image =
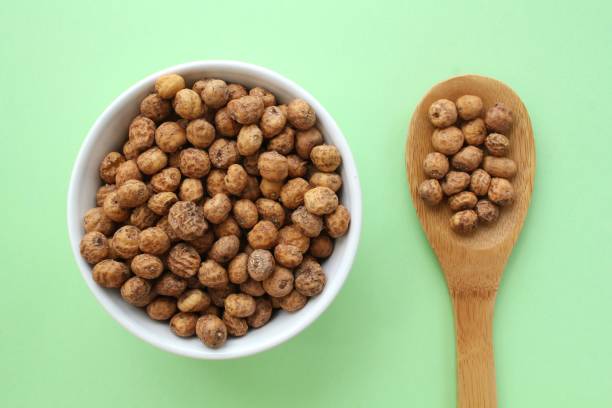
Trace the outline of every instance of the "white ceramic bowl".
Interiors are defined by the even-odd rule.
[[[197,61],[171,67],[151,75],[135,84],[113,101],[96,121],[86,137],[75,162],[68,192],[67,214],[69,238],[76,261],[87,284],[97,299],[112,317],[133,334],[155,346],[173,353],[194,358],[207,359],[227,359],[251,355],[271,348],[295,336],[322,314],[339,292],[350,270],[357,250],[361,228],[362,216],[361,192],[356,166],[348,145],[341,131],[331,116],[316,99],[298,85],[279,74],[265,68],[237,61]],[[139,103],[147,94],[153,91],[156,78],[166,73],[179,73],[190,83],[202,77],[218,77],[230,82],[239,82],[249,87],[260,86],[273,92],[282,103],[295,98],[303,98],[315,109],[318,119],[318,126],[327,142],[336,145],[342,154],[343,163],[340,169],[343,180],[340,200],[350,210],[352,218],[348,234],[337,240],[333,255],[323,263],[328,282],[323,292],[310,300],[302,310],[292,314],[281,312],[262,328],[250,331],[247,336],[229,340],[221,349],[208,349],[196,337],[187,339],[177,337],[169,329],[167,322],[162,323],[153,321],[140,309],[131,306],[122,300],[117,289],[103,289],[93,281],[90,267],[79,254],[79,243],[83,235],[82,218],[88,209],[95,206],[95,194],[101,183],[98,176],[98,166],[102,158],[110,151],[120,149],[126,137],[129,123],[138,112]]]

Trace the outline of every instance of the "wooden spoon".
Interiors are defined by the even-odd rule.
[[[473,75],[466,75],[452,78],[436,85],[425,95],[412,116],[406,150],[406,165],[411,194],[420,222],[444,272],[454,310],[456,337],[458,408],[488,408],[497,406],[492,332],[494,304],[500,280],[507,261],[520,232],[527,213],[533,187],[535,168],[535,153],[533,135],[529,115],[521,100],[508,86],[494,79]],[[486,109],[501,101],[514,112],[514,125],[507,135],[511,144],[509,155],[518,165],[518,172],[512,181],[515,191],[515,201],[512,206],[501,208],[499,220],[491,225],[480,224],[475,232],[469,235],[459,235],[450,230],[449,219],[452,213],[445,202],[435,207],[428,207],[418,195],[418,186],[426,178],[422,166],[423,160],[428,153],[433,151],[431,136],[434,129],[428,119],[428,109],[433,101],[444,98],[454,101],[464,94],[481,96]]]

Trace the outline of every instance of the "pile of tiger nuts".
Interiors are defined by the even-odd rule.
[[[171,74],[157,78],[154,91],[140,102],[140,114],[132,120],[122,152],[110,152],[100,163],[99,174],[104,183],[96,193],[97,207],[88,210],[84,217],[85,233],[80,244],[81,255],[93,268],[93,280],[105,288],[117,288],[125,302],[145,310],[151,319],[168,322],[172,331],[181,338],[197,335],[207,347],[222,347],[229,335],[239,337],[268,323],[276,309],[294,312],[304,307],[309,298],[322,292],[327,280],[320,262],[332,254],[335,239],[346,234],[350,223],[350,213],[339,201],[337,194],[342,185],[342,177],[336,172],[341,164],[341,157],[336,146],[326,144],[316,125],[316,114],[306,101],[297,98],[286,104],[278,104],[273,94],[259,86],[249,90],[242,85],[209,78],[198,80],[188,89],[182,76]]]
[[[419,185],[419,195],[427,205],[436,206],[447,196],[450,209],[455,212],[450,219],[450,226],[455,232],[463,234],[473,232],[480,222],[487,224],[495,222],[499,216],[499,207],[512,204],[514,200],[514,190],[510,181],[517,172],[517,164],[507,156],[510,145],[507,135],[513,124],[513,113],[502,103],[497,103],[485,111],[481,98],[473,95],[463,95],[454,102],[447,99],[436,100],[430,107],[428,113],[430,122],[435,126],[431,141],[435,152],[428,153],[423,163],[423,169],[427,179]]]

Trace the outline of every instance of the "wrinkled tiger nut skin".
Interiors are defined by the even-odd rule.
[[[232,216],[228,216],[224,221],[218,224],[213,226],[214,235],[219,238],[227,236],[234,236],[241,239],[242,233],[241,228]]]
[[[256,297],[264,295],[266,293],[263,287],[262,282],[256,281],[250,278],[239,286],[242,292],[250,295]]]
[[[311,260],[304,263],[296,272],[294,284],[296,290],[301,294],[308,297],[316,296],[322,292],[326,283],[326,277],[320,264],[315,261]]]
[[[283,181],[277,182],[266,179],[262,179],[259,186],[259,190],[264,197],[273,200],[278,200],[280,197],[281,190],[283,186]]]
[[[263,99],[257,96],[248,95],[237,99],[232,100],[227,104],[227,108],[230,115],[235,121],[243,125],[253,124],[259,121],[263,114],[264,110],[264,104]]]
[[[493,177],[499,177],[509,179],[513,178],[516,174],[518,169],[516,163],[512,159],[504,157],[486,156],[483,162],[483,167],[485,171]]]
[[[477,225],[478,218],[476,212],[472,210],[465,210],[455,213],[450,219],[450,225],[452,230],[458,233],[463,234],[467,234],[472,232],[476,229]]]
[[[350,213],[348,209],[342,205],[338,205],[336,209],[331,213],[324,217],[325,227],[330,237],[334,238],[338,238],[345,235],[347,233],[350,223],[351,218]]]
[[[139,169],[142,173],[149,176],[153,175],[157,173],[167,166],[168,160],[167,155],[160,149],[156,147],[153,147],[141,153],[136,159],[136,162]]]
[[[155,130],[155,142],[160,149],[166,153],[171,153],[175,152],[187,142],[185,129],[176,122],[164,122]]]
[[[310,177],[309,182],[313,187],[326,187],[337,193],[342,186],[342,179],[340,175],[335,173],[314,172]]]
[[[308,170],[308,163],[303,159],[297,155],[293,154],[287,156],[288,172],[288,176],[292,178],[301,177],[306,177]],[[331,188],[331,186],[327,186]]]
[[[202,149],[209,147],[215,139],[215,129],[213,125],[205,119],[201,118],[190,121],[186,129],[186,138],[194,147]]]
[[[196,313],[191,313],[179,312],[172,317],[170,321],[170,327],[173,333],[180,337],[190,337],[195,335],[195,330],[197,321],[199,317]]]
[[[440,128],[444,128],[450,126],[456,122],[457,118],[457,109],[455,104],[451,101],[447,99],[439,99],[431,104],[428,111],[429,119],[433,126]]]
[[[190,178],[201,178],[208,174],[211,167],[211,163],[207,152],[203,150],[195,148],[187,148],[180,151],[179,162],[179,168],[183,175]]]
[[[249,326],[248,325],[246,319],[233,316],[227,312],[227,308],[223,314],[222,319],[227,329],[228,335],[235,337],[241,337],[247,334]]]
[[[128,136],[129,142],[135,150],[139,152],[152,146],[155,138],[156,127],[154,122],[150,119],[143,116],[136,116],[131,123],[128,129]]]
[[[92,270],[92,276],[94,281],[101,286],[107,288],[120,288],[123,284],[130,276],[128,268],[124,263],[109,259],[105,259],[95,265]]]
[[[235,83],[232,83],[228,84],[228,90],[229,100],[237,99],[248,95],[248,93],[246,89],[243,85]]]
[[[166,261],[168,268],[175,274],[183,278],[189,278],[196,275],[200,266],[201,259],[197,250],[188,244],[183,243],[179,243],[172,248],[168,254]]]
[[[313,163],[317,169],[323,172],[333,172],[340,166],[342,161],[341,156],[339,151],[336,146],[323,144],[313,147],[310,153],[310,157]]]
[[[289,269],[280,266],[276,266],[272,274],[266,279],[262,283],[265,292],[274,297],[282,297],[288,294],[293,290],[294,284],[294,277],[292,273]]]
[[[465,210],[474,208],[478,200],[476,195],[472,192],[464,191],[451,196],[448,200],[449,206],[451,210],[456,211]]]
[[[281,265],[287,268],[294,268],[298,266],[303,260],[303,255],[301,251],[296,247],[291,245],[287,245],[279,244],[274,249],[274,259]]]
[[[478,118],[473,120],[469,121],[462,125],[461,129],[463,133],[465,140],[467,144],[476,146],[483,143],[487,135],[487,131],[485,123],[483,119]]]
[[[467,146],[462,149],[452,157],[451,163],[453,167],[457,170],[467,172],[473,171],[478,168],[483,159],[484,154],[482,150],[477,147],[473,146]]]
[[[140,252],[139,245],[139,239],[140,231],[136,226],[126,225],[116,231],[113,237],[113,250],[121,257],[125,259],[129,259],[135,256]]]
[[[91,232],[96,231],[108,236],[112,234],[115,228],[114,223],[104,212],[103,208],[99,207],[95,207],[87,211],[84,216],[83,223],[85,232]]]
[[[121,286],[120,293],[122,298],[128,303],[137,307],[142,307],[147,305],[151,299],[151,292],[152,290],[151,283],[144,279],[136,276],[130,278]]]
[[[149,191],[146,185],[142,181],[136,180],[128,180],[117,189],[117,199],[120,206],[124,208],[133,208],[138,207],[146,203],[149,198]]]
[[[133,209],[129,219],[129,224],[130,224],[142,230],[154,226],[158,220],[158,216],[145,205]]]
[[[239,226],[245,229],[251,228],[259,221],[258,215],[258,211],[256,206],[251,200],[242,199],[235,202],[233,208],[233,215],[235,219]]]
[[[223,136],[229,137],[233,137],[237,135],[241,129],[241,125],[232,118],[228,109],[225,107],[216,112],[214,119],[215,128],[218,133]]]
[[[181,277],[170,272],[164,272],[155,283],[154,288],[155,293],[166,296],[174,297],[178,297],[184,292],[187,287],[187,280]]]
[[[180,75],[176,74],[168,74],[159,77],[155,83],[155,91],[161,98],[166,99],[171,99],[175,96],[178,91],[186,87],[185,81]]]
[[[115,183],[118,188],[127,181],[130,180],[142,180],[142,175],[137,165],[136,161],[132,159],[133,160],[128,160],[120,164],[117,168],[115,179]]]
[[[478,196],[486,196],[490,185],[491,177],[485,170],[481,169],[477,169],[472,173],[470,181],[470,190]]]
[[[220,318],[211,314],[207,314],[198,318],[196,325],[196,334],[201,341],[207,346],[211,348],[219,348],[227,341],[227,328]]]
[[[217,139],[209,148],[209,158],[214,168],[222,169],[226,169],[233,164],[238,162],[240,155],[235,141],[224,139]]]
[[[243,318],[251,315],[255,312],[256,304],[255,300],[252,296],[245,294],[241,293],[239,294],[231,294],[226,297],[224,305],[226,312],[235,317]]]
[[[259,155],[258,162],[258,169],[262,178],[275,182],[282,182],[288,175],[288,167],[287,158],[275,151],[268,151]]]
[[[318,215],[324,215],[329,214],[337,208],[338,204],[338,197],[334,191],[326,187],[316,187],[307,191],[304,195],[304,205],[309,212]]]
[[[264,326],[270,319],[272,315],[272,306],[270,300],[260,298],[256,300],[256,305],[254,313],[247,318],[247,322],[250,327],[254,328],[258,328]]]
[[[203,312],[210,306],[211,302],[210,296],[205,292],[199,289],[191,289],[184,292],[178,299],[177,303],[178,309],[182,312]]]
[[[263,140],[263,134],[261,129],[257,125],[253,124],[252,125],[244,126],[239,131],[236,144],[238,151],[242,156],[250,156],[258,152],[262,144]]]
[[[448,173],[449,169],[449,163],[448,159],[444,154],[437,152],[430,152],[425,158],[423,162],[423,169],[426,176],[430,178],[437,179],[441,179]]]
[[[255,249],[269,249],[276,245],[278,238],[278,230],[272,222],[266,220],[262,220],[255,224],[251,230],[247,235],[247,239],[250,246]]]
[[[271,150],[276,151],[280,154],[284,155],[288,155],[294,150],[295,144],[295,130],[288,126],[277,135],[270,139],[267,145],[267,150]],[[289,161],[288,164],[289,167]]]
[[[225,170],[218,169],[214,169],[210,171],[210,172],[206,180],[206,188],[208,193],[211,197],[217,194],[222,193],[226,194],[228,192],[225,188],[225,178],[226,174],[227,174]]]
[[[231,260],[227,268],[228,276],[230,282],[236,284],[242,284],[248,280],[249,276],[247,268],[249,255],[245,253],[239,253]]]
[[[189,241],[203,235],[208,226],[201,207],[192,202],[183,201],[179,201],[170,208],[168,215],[168,222],[170,226],[179,238]]]
[[[167,215],[170,209],[178,200],[178,198],[175,193],[171,192],[161,192],[151,196],[147,204],[148,208],[156,214],[160,216]]]
[[[444,180],[441,184],[442,189],[445,195],[450,196],[454,194],[458,193],[466,189],[469,184],[471,179],[469,174],[465,172],[450,171],[446,176]]]
[[[174,167],[170,167],[162,170],[158,173],[152,176],[151,181],[151,186],[155,192],[173,192],[177,190],[181,182],[181,174],[179,169]]]
[[[202,100],[196,92],[190,89],[180,89],[173,100],[173,108],[178,115],[184,119],[191,120],[201,117],[204,113],[204,107],[202,103]]]
[[[201,284],[207,287],[212,288],[222,288],[226,286],[229,281],[228,277],[227,272],[221,265],[213,260],[209,259],[201,264],[198,274],[199,279]]]
[[[502,206],[511,205],[514,201],[514,189],[512,185],[507,179],[501,178],[493,177],[489,188],[488,195],[489,200],[498,205]]]
[[[275,105],[276,105],[276,99],[274,95],[269,91],[261,87],[254,87],[249,91],[249,95],[256,96],[261,98],[264,104],[264,107],[269,107]]]
[[[505,136],[501,134],[497,133],[490,133],[486,138],[484,142],[487,150],[492,156],[502,157],[507,155],[509,151],[510,143],[509,139]]]
[[[282,203],[286,208],[293,209],[297,208],[304,204],[304,195],[310,188],[310,184],[305,179],[301,178],[295,178],[287,181],[282,187],[280,193],[280,199]]]
[[[300,228],[294,225],[289,225],[284,227],[279,230],[278,239],[278,244],[282,244],[291,245],[297,247],[303,254],[308,250],[310,243],[310,239],[304,235]]]
[[[484,199],[478,201],[476,205],[476,211],[479,220],[488,223],[493,223],[498,219],[499,215],[499,208],[489,200]]]
[[[239,196],[246,186],[248,179],[248,175],[245,169],[239,164],[233,164],[228,167],[227,172],[224,178],[224,182],[225,188],[229,193],[234,195]]]
[[[207,220],[213,224],[218,224],[224,221],[228,216],[232,209],[232,205],[231,201],[227,195],[222,193],[220,193],[215,195],[210,199],[206,201],[203,207],[204,216],[205,216]]]
[[[287,312],[292,313],[302,309],[306,305],[308,298],[296,290],[294,290],[287,295],[281,298],[279,302],[282,309]]]
[[[209,258],[219,263],[223,264],[228,262],[235,257],[238,252],[240,248],[240,242],[239,238],[234,235],[230,235],[219,238],[213,245],[208,254]]]
[[[144,253],[135,256],[131,262],[131,270],[135,275],[140,277],[144,279],[155,279],[161,275],[163,271],[164,267],[163,262],[156,256]]]
[[[171,105],[169,101],[163,99],[156,93],[151,93],[143,99],[140,105],[140,111],[141,115],[150,119],[155,122],[159,122],[166,118],[170,114]]]
[[[113,192],[108,193],[104,201],[103,206],[103,211],[106,216],[110,219],[115,222],[124,222],[128,220],[130,216],[130,211],[124,208],[119,205],[117,193],[116,191],[111,191]]]
[[[102,180],[109,184],[115,184],[115,178],[118,167],[122,164],[125,160],[124,156],[117,152],[109,152],[104,158],[101,163],[99,167],[99,175]]]
[[[102,207],[104,203],[104,201],[108,195],[109,194],[116,191],[116,185],[107,184],[102,186],[97,190],[96,195],[96,205],[100,207]]]
[[[139,248],[141,252],[156,255],[160,255],[166,252],[170,247],[170,239],[163,229],[159,227],[150,227],[141,231],[139,235]]]
[[[301,99],[293,99],[287,106],[287,121],[295,128],[301,130],[306,130],[314,126],[317,118],[314,109],[305,101]]]
[[[332,238],[324,234],[322,234],[317,237],[311,240],[309,251],[310,255],[316,258],[322,259],[327,258],[332,254],[334,247],[334,243]]]
[[[223,106],[228,102],[229,98],[229,92],[228,87],[225,81],[218,79],[211,79],[206,81],[203,88],[201,92],[201,98],[206,105],[214,109],[219,108]]]
[[[481,98],[477,96],[473,95],[463,95],[457,99],[456,103],[456,107],[458,115],[461,119],[466,120],[471,120],[476,118],[480,116],[483,110],[483,102]]]
[[[454,126],[450,126],[446,128],[433,130],[432,139],[432,145],[435,151],[448,156],[453,155],[459,151],[462,147],[464,142],[464,136],[461,130]]]
[[[262,281],[269,277],[273,273],[275,266],[275,259],[270,251],[262,249],[256,249],[248,256],[247,267],[248,274],[253,280]]]
[[[315,128],[310,129],[305,131],[298,131],[296,134],[296,142],[295,149],[299,157],[305,160],[309,159],[312,149],[316,146],[320,145],[324,143],[323,137],[319,130]]]
[[[314,214],[307,210],[306,206],[301,206],[291,213],[291,220],[295,226],[297,226],[305,236],[312,238],[318,236],[321,232],[323,228],[323,219],[318,215]]]
[[[513,122],[513,117],[512,112],[504,103],[498,102],[492,107],[487,110],[485,117],[485,122],[488,129],[494,132],[499,133],[505,133],[511,129]]]
[[[147,315],[153,320],[162,321],[169,320],[176,312],[176,300],[168,297],[157,297],[148,304],[146,308]]]
[[[263,134],[267,138],[271,138],[277,135],[282,132],[286,125],[287,119],[285,115],[279,107],[275,106],[269,106],[265,108],[259,125]]]
[[[442,201],[443,197],[443,192],[439,182],[435,179],[429,179],[424,181],[419,185],[418,192],[420,197],[427,205],[432,206],[436,206]]]
[[[285,210],[281,204],[276,201],[266,198],[260,198],[255,202],[256,210],[259,216],[262,220],[266,220],[272,222],[277,228],[281,228],[284,224],[286,215]]]

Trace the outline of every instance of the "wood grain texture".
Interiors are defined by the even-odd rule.
[[[494,79],[475,75],[453,77],[436,85],[426,94],[417,107],[411,119],[406,147],[406,166],[411,196],[422,226],[443,270],[453,303],[456,331],[458,394],[458,406],[462,408],[496,407],[495,376],[493,353],[492,328],[494,303],[501,277],[509,256],[520,233],[530,202],[535,172],[535,150],[532,127],[528,113],[520,98],[506,85]],[[518,173],[512,181],[515,191],[515,201],[513,205],[501,209],[499,220],[491,225],[480,225],[472,235],[459,235],[450,230],[449,219],[452,213],[445,202],[434,208],[425,205],[418,195],[418,186],[426,178],[422,166],[424,157],[433,150],[431,138],[434,128],[428,120],[428,107],[437,99],[446,98],[454,101],[465,93],[480,96],[484,103],[485,109],[497,102],[504,102],[514,113],[514,125],[507,134],[511,143],[509,155],[518,165]]]

